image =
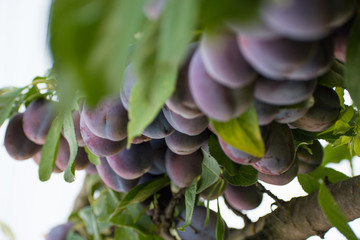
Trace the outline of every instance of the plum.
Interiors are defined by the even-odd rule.
[[[233,161],[239,164],[248,165],[256,162],[260,160],[260,158],[255,157],[247,153],[237,149],[226,143],[224,140],[219,137],[218,139],[221,147],[225,154]]]
[[[339,116],[341,107],[339,98],[337,94],[333,89],[323,86],[319,85],[316,89],[313,96],[314,96],[315,102],[313,106],[300,118],[295,121],[290,123],[291,126],[305,130],[311,132],[319,132],[325,130],[335,123]]]
[[[333,59],[334,43],[331,38],[323,39],[319,41],[309,41],[305,42],[292,40],[280,37],[275,39],[265,40],[242,35],[238,35],[238,43],[244,56],[251,65],[263,76],[276,80],[281,80],[285,79],[292,80],[308,80],[313,79],[325,73],[329,68]]]
[[[41,150],[42,146],[37,144],[33,142],[27,138],[24,132],[23,125],[23,113],[17,113],[10,119],[6,130],[4,142],[5,148],[8,154],[13,158],[17,160],[24,160],[32,157]]]
[[[197,135],[204,131],[207,127],[209,123],[208,118],[205,116],[200,116],[195,118],[189,119],[185,118],[178,114],[172,111],[165,105],[162,109],[164,115],[169,123],[175,130],[188,135]]]
[[[305,115],[309,108],[307,107],[303,107],[301,108],[281,108],[275,118],[275,122],[276,121],[279,123],[284,123],[282,124],[294,122]]]
[[[126,139],[119,141],[113,141],[96,136],[87,126],[81,114],[80,121],[80,128],[81,134],[85,144],[92,153],[100,157],[113,155],[119,152],[124,148],[125,148],[127,143],[127,139]]]
[[[199,206],[195,206],[194,208],[191,225],[184,230],[186,231],[181,231],[177,230],[177,231],[182,240],[216,240],[216,230],[217,216],[216,212],[210,210],[208,223],[205,227],[205,223],[207,208]],[[177,229],[178,228],[183,225],[186,217],[186,212],[184,209],[180,214],[180,221],[176,225]]]
[[[174,129],[169,123],[165,117],[162,111],[160,111],[154,120],[146,127],[142,133],[144,136],[154,139],[159,139],[164,138],[170,135],[174,132]]]
[[[127,110],[123,106],[119,97],[115,98],[110,98],[104,99],[98,103],[98,104],[95,108],[91,108],[85,104],[81,116],[84,120],[87,126],[96,136],[114,141],[121,141],[127,137],[127,133],[128,115]]]
[[[168,148],[166,144],[164,139],[154,139],[149,142],[152,150],[153,162],[152,166],[151,167],[148,172],[149,173],[154,175],[158,175],[163,174],[166,172],[165,163],[165,155],[166,151]]]
[[[46,137],[48,133],[53,120],[55,117],[55,103],[50,101],[43,98],[40,98],[33,101],[28,105],[26,110],[23,116],[23,126],[24,132],[28,139],[38,144],[42,145],[45,143]]]
[[[279,111],[279,107],[278,106],[266,103],[255,98],[254,100],[254,104],[256,111],[258,120],[258,124],[261,126],[270,124],[273,121],[277,115]]]
[[[289,183],[297,176],[299,167],[297,161],[295,161],[289,169],[283,173],[279,175],[273,175],[265,174],[261,172],[258,172],[258,179],[269,184],[283,186],[281,185],[285,185]]]
[[[210,131],[206,129],[201,133],[199,135],[191,136],[175,131],[174,133],[169,136],[165,138],[166,143],[170,150],[177,154],[182,155],[187,155],[192,153],[198,150],[202,145],[209,137],[210,135]]]
[[[137,185],[139,179],[127,180],[123,178],[116,174],[107,161],[106,158],[100,157],[101,164],[96,166],[97,171],[100,177],[105,184],[115,191],[120,192],[127,192]]]
[[[252,84],[239,88],[229,88],[215,81],[207,72],[204,65],[199,51],[196,51],[191,61],[189,69],[189,84],[191,93],[196,103],[201,110],[203,112],[209,117],[222,122],[230,120],[237,117],[247,110],[253,99],[253,89],[254,85]]]
[[[59,141],[59,146],[56,159],[56,166],[64,172],[68,164],[70,155],[70,150],[69,145],[65,138],[61,137]],[[78,147],[77,156],[76,154],[74,165],[75,163],[75,169],[78,170],[82,170],[86,168],[90,163],[86,152],[84,148],[82,147]]]
[[[265,153],[265,156],[258,161],[251,165],[260,172],[266,174],[275,175],[279,175],[283,173],[290,168],[295,160],[295,146],[294,139],[292,133],[290,129],[287,125],[274,122],[270,125],[269,134],[267,140],[268,147]]]
[[[261,14],[264,20],[269,27],[282,35],[299,40],[309,40],[320,39],[328,35],[332,29],[340,26],[346,22],[355,12],[357,0],[351,0],[345,1],[337,0],[293,0],[280,4],[273,1],[266,1],[266,3],[261,11]]]
[[[236,35],[227,30],[224,29],[213,32],[205,31],[202,36],[199,47],[202,60],[207,72],[213,79],[230,88],[235,88],[244,87],[254,81],[257,75],[255,71],[247,62],[244,58],[237,44]]]
[[[112,169],[120,176],[125,179],[135,179],[140,177],[150,169],[153,163],[152,149],[151,148],[150,143],[146,142],[147,143],[135,144],[131,145],[130,149],[124,149],[118,153],[114,155],[107,157],[107,160]]]
[[[74,224],[70,222],[66,222],[68,223],[58,225],[52,228],[46,236],[46,240],[65,240],[67,239],[67,235],[72,228]]]
[[[315,89],[317,84],[317,80],[315,79],[307,81],[273,80],[268,79],[263,77],[259,77],[256,81],[255,85],[255,89],[254,96],[259,100],[268,104],[277,105],[290,105],[302,102],[311,97]]]
[[[186,57],[179,70],[176,83],[175,90],[170,98],[166,101],[166,105],[167,105],[169,109],[185,118],[192,119],[203,115],[203,114],[195,102],[190,91],[188,79],[188,71],[190,62],[195,51],[198,45],[197,43],[192,43],[188,49],[188,52]]]
[[[202,169],[203,154],[202,154],[201,150],[197,150],[197,151],[191,154],[187,155],[179,155],[174,153],[168,149],[166,153],[166,157],[165,162],[166,170],[170,178],[178,187],[183,188],[190,186],[195,178],[201,175]]]
[[[319,166],[321,165],[324,155],[324,150],[321,144],[318,140],[313,140],[313,143],[305,146],[301,145],[298,148],[296,154],[296,160],[298,161],[299,165],[299,169],[298,173],[302,174],[310,172],[314,170]],[[309,150],[310,148],[311,152],[310,154]]]
[[[260,204],[262,200],[263,196],[263,195],[259,190],[256,185],[244,186],[237,186],[229,184],[228,184],[226,189],[224,193],[224,197],[228,204],[235,209],[239,211],[246,210],[251,210],[257,208]]]

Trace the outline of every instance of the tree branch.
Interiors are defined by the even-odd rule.
[[[242,240],[240,239],[253,240],[274,239],[279,240],[283,239],[292,240],[302,240],[314,235],[318,235],[323,236],[332,226],[328,221],[322,211],[318,203],[317,192],[316,192],[304,197],[295,198],[278,208],[273,212],[261,218],[256,222],[247,226],[243,230],[231,229],[227,240]],[[338,183],[329,185],[328,187],[336,201],[342,210],[348,221],[351,221],[360,217],[360,176],[357,176]]]

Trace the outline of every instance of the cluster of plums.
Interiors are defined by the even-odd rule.
[[[179,70],[175,90],[151,124],[143,131],[142,135],[134,138],[130,147],[126,149],[127,141],[128,109],[131,90],[137,78],[132,63],[127,67],[124,76],[124,84],[119,96],[103,99],[95,108],[82,103],[73,114],[77,142],[79,147],[75,162],[75,168],[97,172],[105,184],[116,191],[126,192],[155,175],[167,174],[175,185],[182,189],[190,186],[194,179],[201,175],[203,156],[201,148],[208,152],[207,142],[211,134],[217,135],[216,131],[209,126],[209,118],[223,123],[239,116],[254,103],[266,151],[263,158],[254,157],[231,146],[218,136],[219,143],[225,154],[235,163],[251,165],[259,172],[258,179],[274,185],[285,185],[295,178],[297,174],[310,172],[320,165],[323,157],[323,148],[317,139],[308,145],[301,145],[296,149],[292,128],[312,132],[320,132],[327,129],[338,119],[341,107],[338,95],[333,89],[318,84],[317,78],[327,72],[333,62],[335,52],[340,61],[344,61],[338,41],[335,49],[334,37],[336,31],[346,24],[355,13],[357,0],[344,1],[338,0],[293,0],[281,4],[276,1],[264,1],[259,13],[259,18],[246,22],[229,21],[215,31],[205,30],[199,42],[190,45],[186,56]],[[39,162],[42,147],[55,114],[54,107],[55,103],[40,97],[30,103],[24,113],[19,113],[10,118],[5,137],[5,146],[10,156],[19,160],[31,158]],[[255,185],[246,187],[227,184],[222,194],[230,206],[239,211],[256,208],[261,202],[262,194]],[[68,143],[61,135],[54,172],[60,172],[65,170],[70,155]],[[192,232],[190,228],[180,234],[183,239],[204,239],[201,234],[213,234],[201,225],[198,233]],[[95,167],[89,163],[84,146],[100,158],[101,164]],[[196,206],[194,216],[204,216],[203,210]],[[212,218],[210,213],[210,225],[213,231]],[[307,104],[312,98],[313,104]],[[205,235],[210,239],[216,238]]]
[[[55,107],[56,103],[43,98],[39,98],[30,103],[24,113],[16,113],[10,120],[6,130],[4,144],[9,155],[16,160],[25,160],[31,158],[38,164],[40,163],[41,151],[43,144],[45,144],[46,138],[53,120],[55,117]],[[59,146],[54,169],[54,173],[64,172],[69,161],[70,154],[70,150],[68,142],[62,135],[59,141]],[[82,170],[88,168],[90,164],[88,157],[84,149],[84,145],[79,145],[75,163],[75,170]]]

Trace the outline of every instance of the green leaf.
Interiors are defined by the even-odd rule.
[[[94,194],[96,190],[100,190],[103,185],[103,184],[99,175],[95,174],[89,174],[91,175],[87,175],[85,179],[86,185],[86,191],[90,205],[94,200]]]
[[[319,182],[317,178],[312,176],[308,174],[299,174],[298,176],[298,180],[301,186],[305,192],[309,193],[309,194],[318,190],[319,188]]]
[[[352,140],[352,137],[350,136],[343,135],[339,137],[331,144],[335,147],[341,146],[344,145],[350,144]]]
[[[10,240],[15,240],[15,237],[9,226],[4,223],[0,221],[0,227],[2,232],[5,236],[9,237]]]
[[[359,136],[355,136],[354,138],[353,136],[353,144],[352,142],[353,148],[353,152],[358,156],[360,156],[360,141],[359,137],[360,138]]]
[[[26,93],[24,97],[24,103],[26,107],[30,102],[34,101],[34,100],[42,97],[45,98],[45,97],[43,93],[42,95],[36,84],[34,84]]]
[[[332,69],[330,69],[330,70],[318,78],[318,84],[326,86],[330,88],[337,87],[344,87],[344,77]]]
[[[216,240],[224,240],[225,230],[225,225],[220,213],[219,200],[217,200],[217,215],[216,232]]]
[[[197,193],[199,193],[203,191],[216,182],[219,178],[220,172],[220,168],[218,164],[214,158],[208,153],[206,151],[202,150],[204,158],[202,164],[202,171],[200,180],[197,187]]]
[[[81,89],[85,94],[88,103],[93,105],[99,101],[104,95],[118,94],[122,83],[122,77],[128,55],[128,48],[135,40],[135,33],[140,30],[141,24],[144,20],[143,10],[144,0],[139,0],[135,1],[131,0],[112,1],[92,0],[54,0],[52,7],[50,25],[51,49],[55,62],[58,81],[62,89],[67,89],[69,93],[74,89]]]
[[[318,197],[319,204],[323,212],[331,224],[337,228],[348,240],[358,240],[358,239],[348,224],[345,216],[324,183],[322,183],[319,190]]]
[[[68,143],[70,151],[69,161],[65,171],[64,176],[65,181],[69,182],[73,182],[75,179],[75,159],[77,154],[78,148],[75,131],[75,128],[71,110],[69,110],[65,113],[64,118],[63,126],[64,132],[64,136],[66,139]]]
[[[322,162],[322,166],[324,166],[329,163],[338,163],[342,160],[346,159],[351,160],[352,158],[352,154],[351,156],[350,151],[347,144],[336,147],[332,147],[331,144],[328,144],[324,149],[324,157]]]
[[[348,179],[349,177],[342,173],[335,170],[331,168],[326,168],[321,166],[317,168],[312,172],[307,174],[299,174],[298,177],[299,182],[304,190],[306,192],[310,194],[311,193],[318,190],[321,182],[325,179],[331,183],[335,183]]]
[[[138,232],[143,235],[147,235],[150,234],[155,231],[155,226],[152,222],[148,215],[144,214],[143,209],[139,204],[134,204],[136,205],[131,205],[127,206],[124,210],[113,218],[112,217],[111,223],[112,223],[118,227],[122,227],[127,228],[134,229]]]
[[[318,134],[321,138],[321,135],[330,132],[334,132],[332,133],[336,135],[340,134],[344,134],[351,129],[351,125],[350,127],[349,123],[352,119],[355,113],[355,111],[353,107],[347,107],[341,111],[339,119],[329,128],[326,130]]]
[[[139,235],[139,240],[164,240],[164,239],[156,235],[149,235],[143,236],[145,235]]]
[[[131,216],[136,227],[140,232],[141,235],[145,236],[149,234],[155,232],[156,228],[151,219],[149,215],[146,214],[146,209],[145,209],[139,204],[132,204],[134,205],[129,205],[126,210]]]
[[[237,186],[248,186],[252,185],[256,183],[258,179],[258,171],[251,166],[247,165],[236,165],[235,175],[231,175],[225,170],[223,174],[224,179],[230,183],[231,184]]]
[[[121,213],[128,205],[138,203],[145,200],[161,189],[170,184],[170,181],[168,177],[159,177],[159,178],[149,181],[137,186],[128,192],[121,201],[119,205],[113,215],[113,219],[117,215]]]
[[[121,240],[128,239],[135,240],[139,239],[135,230],[135,229],[123,227],[117,227],[115,231],[115,239],[113,240]]]
[[[345,68],[344,63],[334,58],[333,65],[332,63],[331,69],[341,76],[344,76]]]
[[[224,167],[231,176],[234,176],[236,173],[236,165],[223,151],[220,145],[216,136],[217,135],[212,134],[211,135],[208,141],[209,148],[211,156],[213,156],[220,165]]]
[[[344,93],[344,88],[340,87],[336,87],[335,90],[335,91],[337,94],[339,98],[340,102],[340,104],[341,108],[345,108],[345,104]]]
[[[197,190],[197,179],[194,179],[193,183],[186,189],[185,196],[186,217],[184,224],[180,227],[178,228],[180,231],[184,231],[186,227],[187,227],[191,224],[193,212],[195,205],[196,194]]]
[[[203,24],[208,28],[213,28],[223,24],[227,21],[232,20],[239,22],[245,22],[253,19],[257,17],[258,10],[260,6],[261,2],[260,0],[254,0],[250,1],[246,0],[224,0],[220,1],[214,0],[203,0],[201,8],[202,18]]]
[[[79,211],[79,215],[84,222],[86,226],[87,232],[94,237],[95,240],[101,240],[102,238],[100,233],[99,228],[96,217],[93,212],[91,207],[90,206],[86,206],[88,207],[85,207]]]
[[[66,240],[86,240],[78,234],[76,233],[72,230],[67,234]]]
[[[96,200],[92,202],[92,206],[94,214],[96,215],[99,221],[104,221],[109,220],[112,214],[118,205],[119,201],[112,190],[110,189],[105,189],[96,199]]]
[[[1,127],[5,120],[10,117],[9,115],[11,114],[13,106],[14,103],[21,93],[25,88],[16,88],[14,89],[8,90],[8,89],[1,91],[0,92],[0,127]]]
[[[63,119],[64,118],[59,115],[54,118],[54,119],[49,130],[49,132],[46,138],[46,141],[42,148],[41,155],[41,157],[39,167],[39,177],[41,181],[47,181],[50,177],[53,171],[55,164],[59,143],[61,131],[63,124]]]
[[[133,138],[141,134],[144,129],[148,126],[157,115],[164,103],[171,95],[174,90],[176,82],[178,69],[186,52],[188,45],[193,37],[193,31],[197,23],[197,18],[199,1],[185,0],[186,1],[169,0],[160,21],[154,22],[150,22],[148,27],[134,54],[134,67],[137,79],[131,92],[129,106],[128,142],[130,143]]]
[[[359,69],[360,63],[360,57],[359,59],[360,53],[360,14],[357,14],[356,18],[354,19],[352,27],[348,38],[346,55],[345,72],[345,85],[350,94],[352,99],[357,107],[360,107],[360,67]]]
[[[265,148],[258,123],[256,112],[254,105],[251,105],[246,112],[237,118],[231,120],[227,122],[219,122],[214,120],[210,120],[213,127],[221,138],[227,143],[232,146],[240,150],[256,157],[263,157],[265,153]]]
[[[94,154],[89,150],[87,146],[84,146],[85,151],[87,154],[89,160],[92,164],[96,165],[100,165],[101,163],[100,158]]]
[[[349,177],[343,173],[331,168],[322,167],[320,166],[312,172],[311,173],[311,174],[319,179],[323,179],[326,177],[328,178],[329,182],[334,183],[348,179]]]

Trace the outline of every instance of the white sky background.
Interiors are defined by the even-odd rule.
[[[76,172],[77,180],[71,184],[64,182],[62,174],[53,175],[49,181],[41,182],[38,178],[38,167],[32,160],[20,161],[15,161],[8,156],[3,145],[4,134],[7,123],[6,122],[0,130],[0,222],[6,223],[13,231],[17,240],[43,240],[45,235],[51,227],[65,222],[71,211],[73,202],[79,191],[84,177],[84,172]],[[52,66],[52,61],[46,45],[47,23],[51,0],[0,0],[0,88],[8,86],[23,86],[28,84],[35,76],[42,75]],[[298,183],[296,179],[285,187],[274,187],[263,184],[281,198],[287,200],[295,196],[305,195]],[[255,220],[262,214],[270,212],[269,204],[272,200],[264,194],[264,200],[260,207],[249,213],[250,218]],[[242,227],[242,220],[234,219],[234,214],[221,206],[223,216],[230,227]],[[345,238],[334,229],[327,234],[325,239],[340,240]],[[348,163],[344,161],[340,166],[336,166],[350,176],[350,170]],[[360,220],[356,224],[352,224],[354,232],[360,237]],[[358,160],[354,163],[355,174],[360,174],[360,164]],[[210,205],[216,210],[216,201]],[[0,232],[0,240],[6,239]],[[311,237],[312,240],[321,238]]]
[[[41,182],[38,177],[38,167],[31,159],[24,161],[16,161],[10,158],[6,152],[3,144],[6,122],[0,130],[0,220],[8,225],[14,233],[17,240],[42,240],[49,229],[58,224],[65,222],[71,211],[73,202],[81,187],[84,173],[78,171],[76,182],[70,184],[65,182],[62,174],[52,175],[50,180],[46,182]],[[47,22],[50,4],[51,0],[0,0],[0,88],[7,86],[23,86],[29,84],[35,76],[44,74],[53,64],[46,46]],[[0,240],[6,239],[0,233]]]

